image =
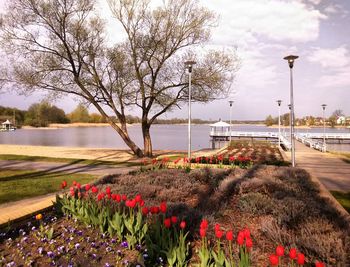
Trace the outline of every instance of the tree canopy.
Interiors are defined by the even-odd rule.
[[[105,26],[100,14],[95,13],[96,0],[12,0],[3,19],[1,30],[1,42],[12,64],[5,67],[1,81],[10,86],[14,84],[25,91],[42,90],[56,94],[67,94],[78,97],[94,106],[105,120],[114,128],[134,153],[139,156],[152,156],[152,147],[150,128],[153,122],[164,113],[180,107],[188,98],[188,79],[183,61],[190,59],[197,62],[193,72],[192,100],[196,102],[206,102],[227,95],[239,65],[235,52],[202,49],[198,46],[204,44],[209,40],[211,28],[217,23],[215,14],[198,4],[197,0],[166,0],[158,7],[152,8],[148,0],[109,0],[108,3],[115,18],[122,26],[126,39],[122,42],[112,45],[106,41]],[[144,140],[144,152],[139,148],[129,136],[126,122],[127,114],[130,109],[139,109],[142,119],[142,128]],[[116,123],[113,117],[117,118],[119,124]]]

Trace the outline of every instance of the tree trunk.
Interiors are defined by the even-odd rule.
[[[119,134],[128,147],[132,150],[135,155],[139,157],[144,157],[144,153],[142,151],[130,138],[127,131],[122,131],[115,123],[110,121],[110,124]]]
[[[144,155],[148,157],[152,157],[153,153],[152,152],[152,143],[150,133],[150,125],[146,122],[143,121],[142,124],[142,130],[144,142]]]

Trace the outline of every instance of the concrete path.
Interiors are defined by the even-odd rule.
[[[99,176],[118,173],[120,174],[129,172],[129,171],[137,169],[139,167],[114,167],[102,165],[67,164],[63,163],[39,162],[17,161],[8,161],[0,160],[0,169],[15,170],[26,170],[33,169],[50,173],[60,172],[73,173],[86,173]],[[6,225],[10,221],[15,221],[37,213],[42,210],[51,206],[55,198],[56,193],[46,195],[3,204],[0,205],[0,226]]]
[[[297,141],[296,144],[296,163],[297,167],[303,168],[319,179],[319,180],[328,190],[335,191],[341,191],[346,192],[350,191],[350,165],[342,160],[336,156],[328,153],[323,153],[317,150],[310,148],[303,144]],[[290,161],[290,152],[285,153]]]
[[[124,173],[128,172],[133,169],[138,167],[125,167],[125,165],[121,165],[120,167],[116,166],[112,166],[96,164],[87,164],[89,165],[81,164],[60,163],[48,162],[32,162],[28,161],[6,160],[0,160],[0,169],[15,170],[28,170],[32,169],[41,171],[45,171],[49,173],[61,172],[70,173],[86,173],[96,175],[103,175],[116,173]]]

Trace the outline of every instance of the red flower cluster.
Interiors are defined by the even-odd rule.
[[[269,256],[270,265],[273,266],[278,266],[281,256],[282,258],[285,254],[285,250],[283,246],[282,245],[278,245],[276,248],[276,253]],[[289,257],[292,263],[293,262],[296,260],[296,261],[299,266],[301,266],[305,264],[305,255],[301,253],[298,253],[296,248],[291,248],[289,251]],[[315,265],[317,267],[325,267],[325,265],[321,262],[316,262]]]
[[[214,228],[215,234],[215,236],[219,239],[221,239],[223,235],[223,231],[222,231],[220,226],[219,224],[215,224]]]
[[[250,232],[248,228],[246,228],[242,230],[238,233],[237,240],[237,242],[239,246],[243,246],[245,242],[245,246],[248,248],[251,248],[253,245],[252,238],[251,240]]]

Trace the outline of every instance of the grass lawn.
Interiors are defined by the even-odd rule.
[[[350,163],[350,153],[344,152],[329,152],[331,153],[340,157],[341,157],[342,160],[347,163]]]
[[[331,191],[332,194],[343,207],[350,213],[350,192],[345,193],[343,192],[335,191]]]
[[[43,162],[55,162],[72,164],[76,164],[97,165],[104,165],[119,166],[123,166],[127,167],[132,166],[138,166],[139,164],[140,163],[132,162],[119,162],[113,161],[91,160],[85,159],[63,158],[46,157],[36,156],[19,155],[5,154],[1,154],[0,156],[0,160],[18,160],[22,161]]]
[[[30,170],[0,170],[0,204],[12,201],[21,200],[21,199],[43,195],[57,191],[60,189],[60,185],[62,180],[66,180],[69,186],[74,180],[82,184],[84,184],[94,180],[97,177],[89,174],[68,174],[60,172],[53,173],[49,174],[42,171]]]

